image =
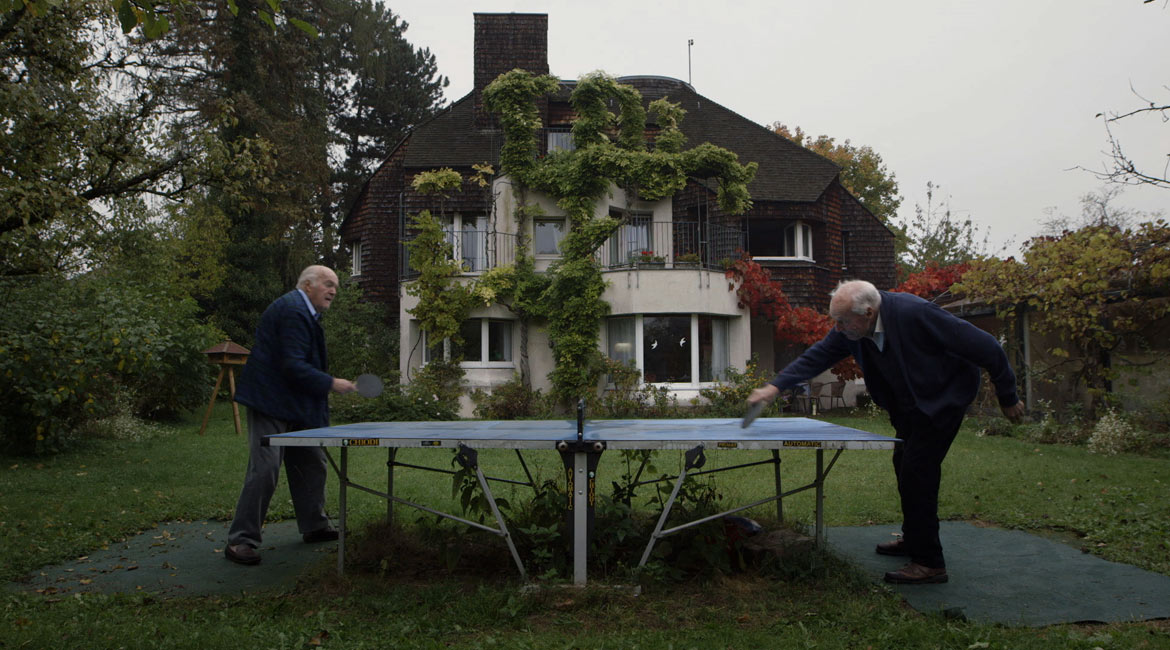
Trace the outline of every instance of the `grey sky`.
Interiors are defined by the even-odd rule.
[[[1128,111],[1141,106],[1130,85],[1149,99],[1166,102],[1170,93],[1170,11],[1163,0],[1144,5],[1140,0],[888,0],[732,1],[724,4],[698,1],[662,2],[595,0],[588,2],[409,0],[386,4],[410,25],[406,36],[414,45],[431,48],[442,74],[449,76],[448,101],[462,97],[472,86],[473,12],[548,13],[550,73],[569,80],[598,69],[614,75],[662,75],[688,80],[688,39],[692,39],[690,79],[698,92],[762,125],[779,121],[813,135],[823,134],[874,148],[897,178],[904,201],[899,216],[909,220],[917,203],[925,206],[927,180],[941,187],[934,200],[949,199],[953,214],[970,218],[991,236],[994,248],[1011,238],[1016,246],[1037,233],[1047,207],[1072,217],[1080,214],[1080,196],[1100,188],[1103,183],[1077,166],[1102,170],[1108,145],[1100,111]],[[1131,155],[1160,171],[1170,150],[1170,126],[1148,118],[1114,129]],[[1118,203],[1137,210],[1170,212],[1170,190],[1130,188]]]

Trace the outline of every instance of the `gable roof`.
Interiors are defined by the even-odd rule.
[[[690,146],[708,142],[735,152],[741,163],[756,162],[759,166],[756,176],[748,188],[754,201],[815,202],[839,174],[840,169],[835,163],[788,140],[766,128],[697,93],[686,82],[664,77],[626,77],[618,80],[638,88],[645,103],[664,97],[687,110],[680,126]],[[480,129],[474,126],[474,93],[469,93],[433,118],[415,128],[410,137],[404,163],[407,168],[465,167],[482,162],[498,163],[499,148],[504,139],[501,131]],[[576,82],[565,81],[557,98],[565,100]]]

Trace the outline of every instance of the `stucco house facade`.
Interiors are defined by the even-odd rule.
[[[724,275],[723,263],[746,252],[778,278],[792,303],[824,310],[829,292],[842,279],[867,279],[885,290],[895,285],[894,234],[842,187],[838,166],[716,103],[682,81],[655,75],[619,78],[639,91],[644,103],[664,97],[687,111],[680,126],[691,147],[706,141],[737,153],[740,163],[757,162],[759,170],[749,187],[754,207],[746,214],[724,214],[719,207],[711,178],[692,178],[677,194],[656,202],[629,200],[618,186],[596,202],[593,214],[619,217],[623,224],[594,255],[607,283],[603,298],[611,308],[597,345],[611,359],[635,362],[647,382],[666,386],[684,403],[705,386],[719,380],[727,366],[742,369],[754,354],[764,369],[772,369],[792,353],[773,346],[772,324],[755,321],[738,303]],[[524,238],[518,238],[512,216],[516,202],[508,176],[495,176],[485,188],[471,181],[474,164],[498,165],[503,134],[483,105],[483,89],[502,73],[517,68],[548,75],[547,14],[475,14],[475,86],[473,91],[409,133],[373,174],[341,227],[341,238],[352,259],[353,275],[368,299],[386,303],[399,314],[402,377],[404,381],[442,347],[427,339],[410,313],[417,301],[403,290],[413,277],[403,243],[411,237],[411,217],[424,210],[441,211],[452,248],[468,279],[515,260],[517,241],[527,241],[539,272],[559,259],[558,244],[569,224],[552,198],[529,194],[542,209]],[[477,309],[463,325],[466,389],[490,389],[513,378],[520,362],[520,332],[516,316],[503,304]],[[576,82],[562,80],[560,92],[540,101],[543,153],[574,146],[569,129],[574,116],[568,97]],[[546,389],[554,361],[547,334],[538,326],[524,329],[526,358],[533,388]],[[449,167],[467,178],[461,190],[440,199],[415,191],[410,184],[416,173]]]

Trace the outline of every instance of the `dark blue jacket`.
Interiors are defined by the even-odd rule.
[[[328,395],[332,385],[332,378],[327,372],[327,358],[323,329],[313,317],[300,292],[293,290],[272,302],[264,312],[257,328],[251,354],[244,368],[236,393],[236,401],[276,419],[289,423],[294,429],[324,427],[329,425]]]
[[[851,341],[835,329],[785,368],[770,382],[783,391],[814,377],[851,355],[857,360],[865,376],[867,390],[878,405],[888,410],[895,409],[902,403],[912,402],[916,408],[932,418],[947,409],[965,409],[975,398],[980,385],[980,368],[987,369],[1001,406],[1012,406],[1018,402],[1015,377],[1003,348],[993,336],[931,303],[911,294],[883,292],[880,313],[884,331],[886,354],[893,354],[892,366],[902,372],[903,384],[910,392],[909,399],[899,399],[891,385],[862,352],[863,340]]]

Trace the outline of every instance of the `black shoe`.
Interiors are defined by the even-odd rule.
[[[877,544],[875,550],[877,554],[892,556],[906,556],[910,554],[903,538]]]
[[[243,565],[255,565],[261,563],[261,557],[254,547],[244,543],[234,545],[230,544],[225,546],[224,554],[227,559],[233,562]]]
[[[327,527],[310,532],[303,535],[303,541],[306,543],[316,543],[334,541],[339,540],[339,534],[337,530],[332,528]]]
[[[932,568],[912,562],[898,570],[885,573],[884,578],[886,582],[897,584],[931,584],[948,582],[948,576],[945,568]]]

